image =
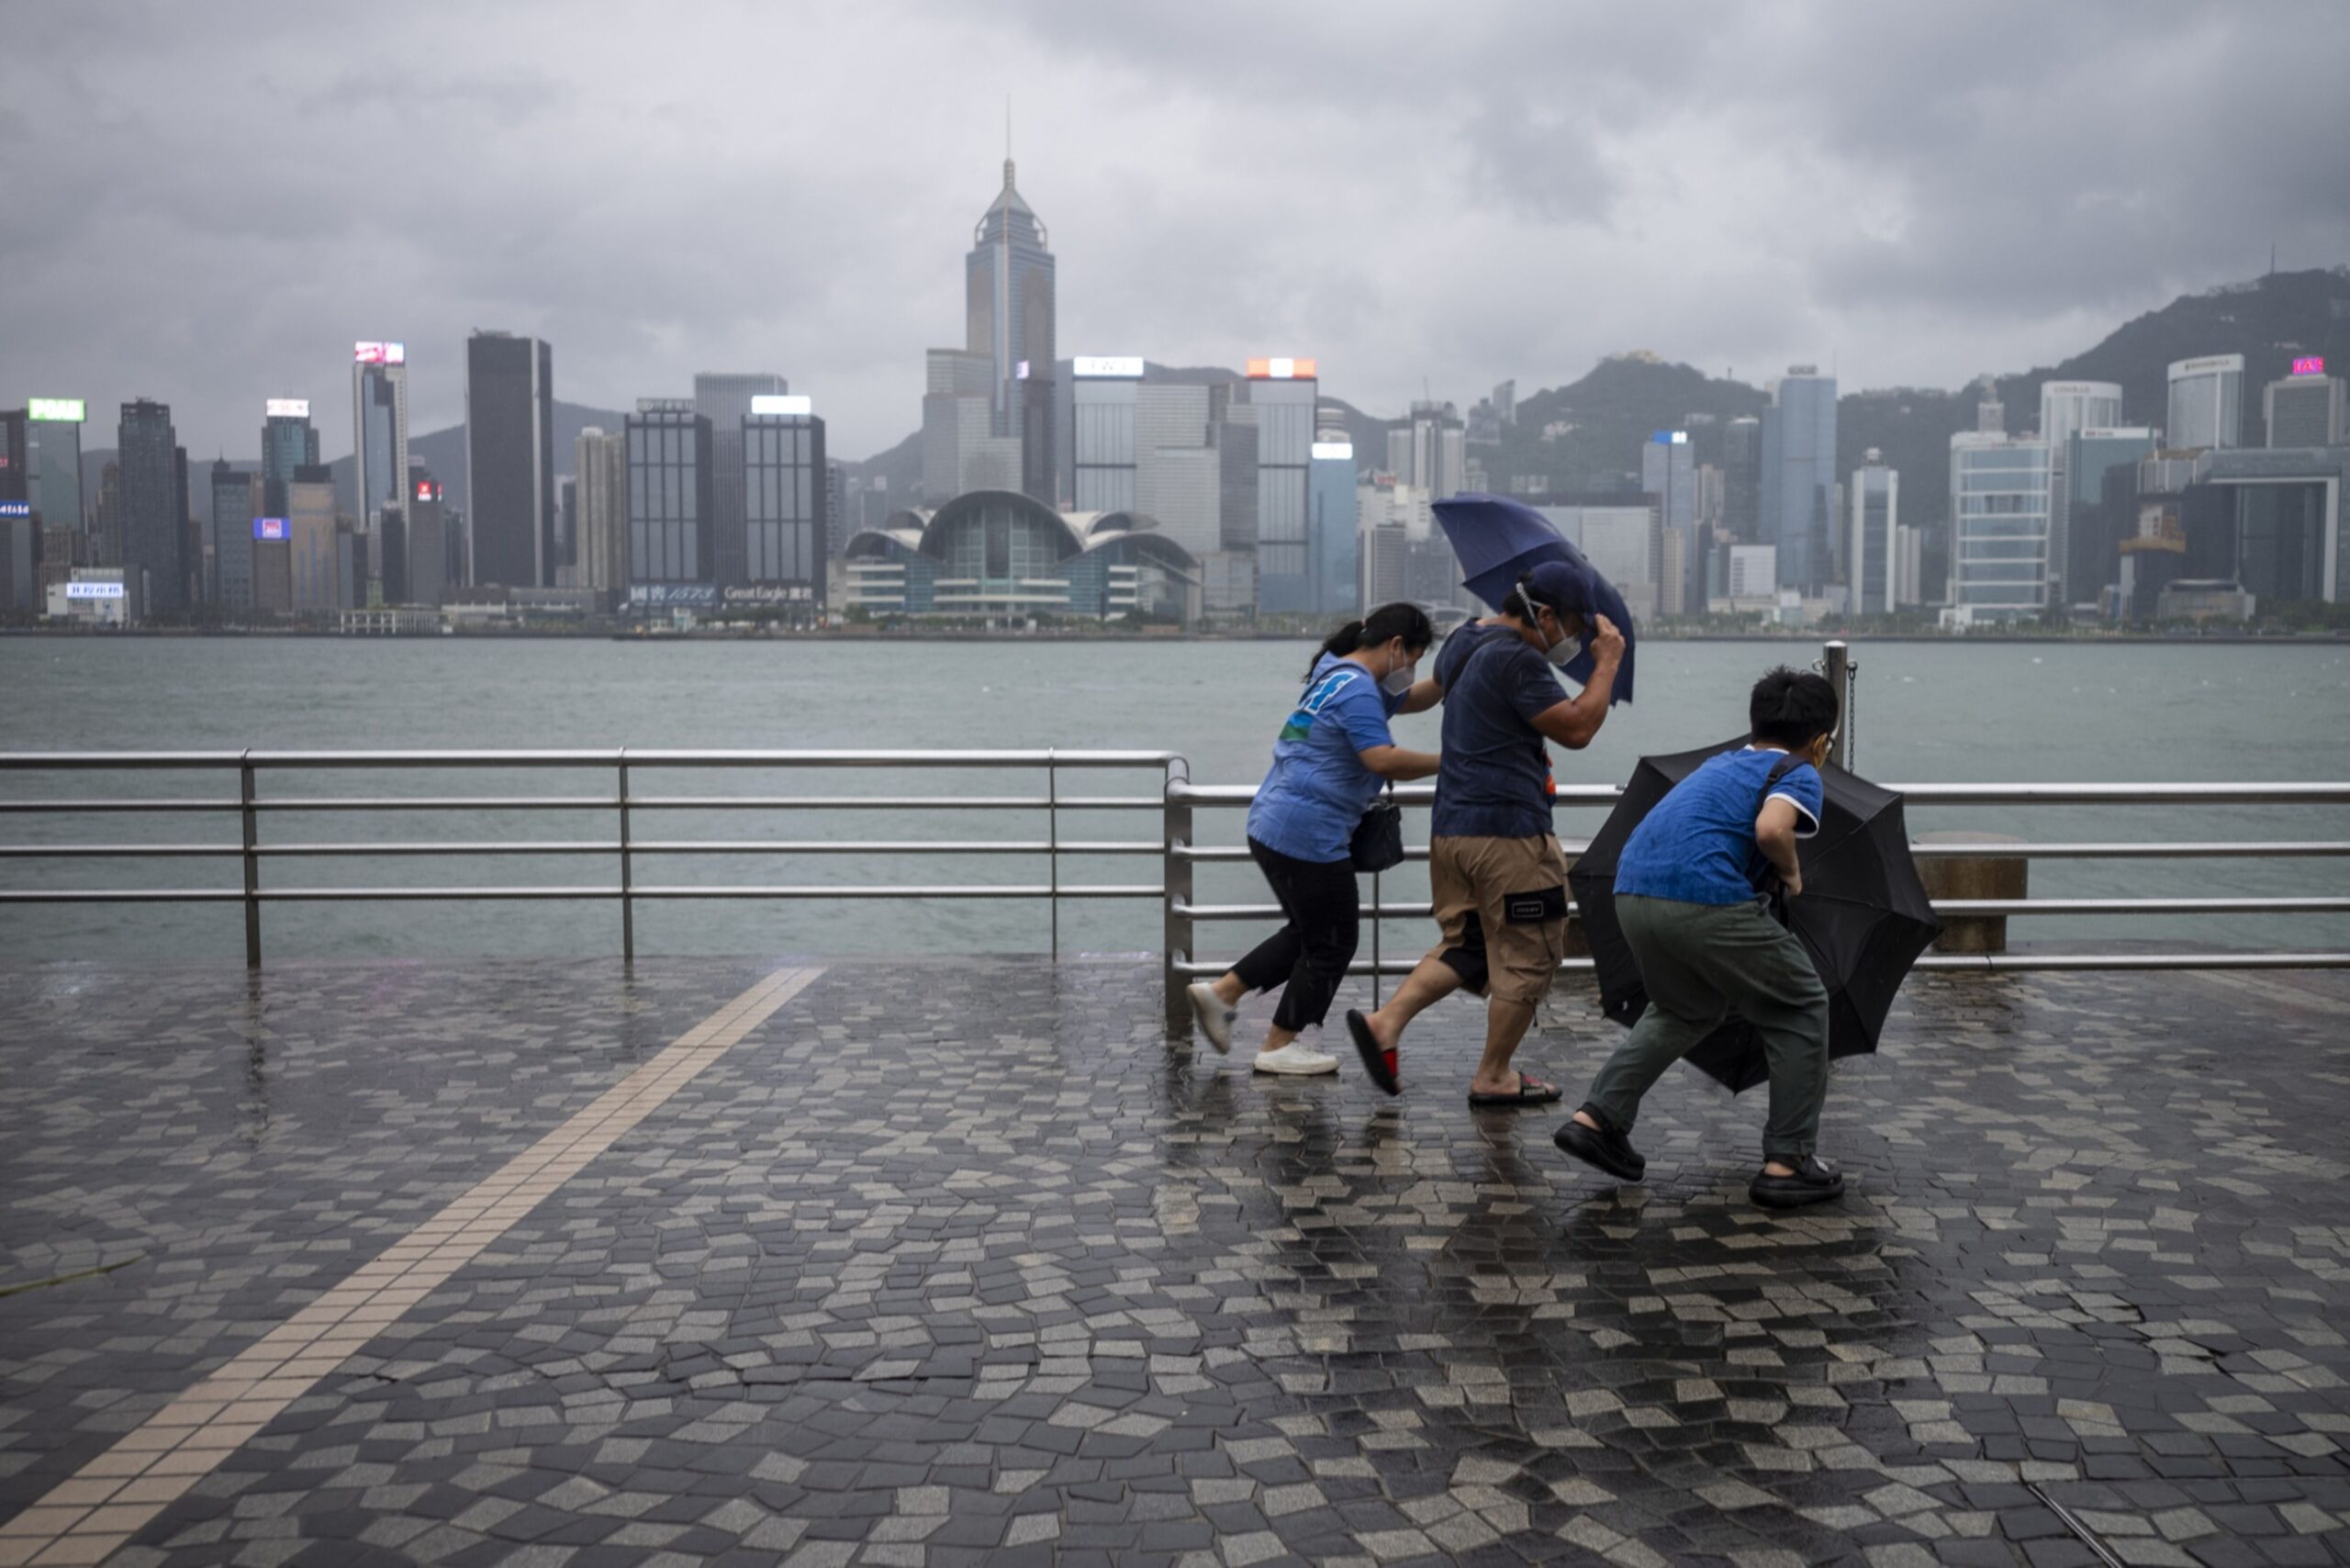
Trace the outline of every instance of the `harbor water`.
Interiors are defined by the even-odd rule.
[[[1254,784],[1312,653],[1306,642],[785,641],[17,637],[0,640],[0,746],[26,750],[569,748],[1137,748],[1181,753],[1196,784]],[[2350,775],[2350,649],[2337,644],[2051,644],[1954,643],[1856,644],[1855,765],[1881,782],[2323,780]],[[1042,901],[741,902],[640,903],[637,945],[642,954],[1041,952],[1052,935]],[[611,953],[621,941],[615,904],[452,901],[273,906],[263,913],[269,958]],[[1638,701],[1617,709],[1591,749],[1554,758],[1561,783],[1621,782],[1640,754],[1683,749],[1742,733],[1747,686],[1771,663],[1815,658],[1817,644],[1684,642],[1642,646]],[[1912,810],[1911,830],[1981,830],[2035,839],[2350,839],[2350,809],[2153,807]],[[241,917],[225,905],[0,907],[0,944],[13,961],[81,958],[222,958],[242,954]],[[639,840],[1044,840],[1044,812],[929,809],[642,812]],[[932,853],[912,856],[645,855],[633,869],[639,885],[1043,883],[1043,857]],[[2032,893],[2067,897],[2338,892],[2350,859],[2034,862]],[[264,843],[617,838],[612,810],[449,812],[382,807],[360,813],[266,813]],[[617,885],[614,857],[513,854],[487,857],[286,857],[264,862],[263,886]],[[636,772],[638,794],[1043,795],[1042,772],[868,769]],[[2343,917],[2226,916],[2016,921],[2019,946],[2339,946],[2350,931]],[[611,795],[610,772],[391,771],[265,775],[264,796]],[[235,843],[235,816],[0,816],[0,843]],[[0,860],[6,886],[236,887],[234,857],[140,861]],[[233,773],[0,775],[0,792],[19,798],[234,797]],[[1058,935],[1063,953],[1157,951],[1158,907],[1141,899],[1063,904]],[[1063,812],[1061,840],[1158,842],[1156,809]],[[1058,871],[1068,884],[1157,884],[1157,857],[1068,855]],[[1061,775],[1060,793],[1158,799],[1160,775],[1146,770]],[[1264,902],[1252,867],[1202,867],[1200,902]],[[1425,945],[1425,923],[1397,918],[1382,934],[1390,957]],[[1238,844],[1239,812],[1202,812],[1202,842]],[[1203,955],[1237,951],[1253,927],[1204,927]],[[1439,716],[1399,720],[1399,742],[1434,748]],[[1390,899],[1426,897],[1416,867],[1384,879]],[[1561,810],[1561,836],[1586,836],[1599,812]]]

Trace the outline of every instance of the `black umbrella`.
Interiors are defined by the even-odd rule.
[[[1800,844],[1804,891],[1784,904],[1785,922],[1802,941],[1830,994],[1831,1058],[1873,1052],[1896,993],[1913,963],[1941,931],[1910,856],[1901,796],[1830,765],[1821,770],[1825,800],[1819,834]],[[1712,756],[1747,745],[1743,738],[1685,753],[1641,758],[1616,807],[1569,874],[1600,984],[1605,1014],[1628,1028],[1645,1010],[1649,999],[1614,911],[1614,883],[1620,856],[1635,827],[1674,785]],[[1733,1015],[1689,1053],[1688,1060],[1737,1092],[1767,1080],[1761,1038],[1748,1023]]]

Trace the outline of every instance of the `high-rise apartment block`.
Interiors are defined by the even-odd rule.
[[[470,510],[468,580],[476,586],[552,587],[556,558],[551,346],[539,339],[492,330],[476,330],[468,338],[466,360],[466,478]]]

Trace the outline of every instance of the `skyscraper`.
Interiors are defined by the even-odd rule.
[[[1724,426],[1722,530],[1730,537],[1745,543],[1755,543],[1759,537],[1762,469],[1762,422],[1755,417],[1737,417]]]
[[[2066,563],[2071,489],[2063,468],[2072,435],[2085,429],[2109,429],[2121,425],[2122,418],[2122,388],[2115,383],[2081,381],[2048,381],[2041,386],[2039,434],[2050,445],[2051,462],[2050,552],[2052,602],[2065,603],[2063,581]]]
[[[825,426],[805,398],[765,394],[753,399],[741,426],[741,487],[744,494],[746,556],[744,583],[729,590],[756,602],[819,606],[825,601],[826,532],[831,525],[826,486]]]
[[[319,437],[311,423],[309,403],[301,399],[269,399],[265,405],[261,470],[264,515],[284,516],[290,511],[287,487],[297,469],[319,464]]]
[[[2045,441],[1979,431],[1960,431],[1950,436],[1950,604],[1977,618],[2037,617],[2048,602],[2049,487],[2050,453]]]
[[[2350,442],[2350,407],[2345,407],[2345,383],[2341,377],[2325,375],[2323,359],[2310,358],[2297,361],[2294,374],[2268,384],[2264,389],[2263,409],[2267,447],[2274,449],[2327,446]]]
[[[1442,499],[1460,493],[1465,484],[1466,460],[1465,426],[1451,403],[1417,399],[1411,405],[1405,424],[1389,432],[1387,461],[1396,483],[1427,490],[1435,499]]]
[[[44,529],[69,527],[78,538],[85,537],[91,527],[85,510],[82,473],[80,430],[87,410],[80,398],[30,398],[26,406],[27,498]],[[94,544],[84,550],[92,565],[104,565]]]
[[[989,360],[990,434],[1022,443],[1010,487],[1019,487],[1022,476],[1048,476],[1054,472],[1049,417],[1032,429],[1033,400],[1040,397],[1048,409],[1056,360],[1056,265],[1044,228],[1015,187],[1013,162],[1006,157],[1002,189],[975,227],[974,243],[966,262],[967,352]],[[1052,496],[1035,498],[1051,506]],[[946,498],[931,497],[934,505]]]
[[[1870,448],[1865,454],[1864,465],[1852,473],[1848,491],[1851,532],[1845,554],[1851,568],[1851,602],[1853,612],[1864,615],[1890,614],[1899,607],[1898,472],[1884,465],[1879,449]]]
[[[2174,450],[2232,448],[2241,445],[2242,399],[2245,360],[2242,354],[2224,354],[2174,362],[2168,367],[2168,421],[2165,432],[2165,447]]]
[[[1825,586],[1832,566],[1831,537],[1837,442],[1837,382],[1810,365],[1795,365],[1772,389],[1773,402],[1763,414],[1760,532],[1762,542],[1776,544],[1781,586],[1814,595]]]
[[[248,612],[255,607],[252,559],[253,521],[259,515],[260,488],[252,472],[236,469],[223,458],[211,466],[209,480],[213,569],[212,598],[225,611]]]
[[[2138,465],[2157,448],[2156,433],[2149,428],[2084,428],[2072,432],[2062,458],[2066,522],[2062,599],[2053,602],[2096,605],[2102,590],[2118,583],[2121,541],[2135,535],[2136,511],[2134,479]],[[2131,480],[2128,487],[2118,496],[2108,489],[2108,476],[2118,469]]]
[[[46,610],[46,594],[42,583],[42,524],[35,515],[28,491],[28,419],[24,409],[0,411],[0,611],[39,614]]]
[[[1017,488],[1021,454],[1016,442],[991,434],[992,405],[988,392],[992,362],[984,353],[934,348],[926,353],[926,389],[923,406],[923,484],[924,503],[934,509],[972,488]]]
[[[626,422],[629,577],[632,596],[650,599],[639,591],[658,585],[709,585],[712,583],[711,521],[714,489],[711,424],[688,399],[641,398]]]
[[[428,469],[412,464],[408,478],[407,545],[407,602],[437,609],[445,602],[447,588],[454,578],[450,566],[453,554],[461,566],[463,555],[450,536],[449,521],[442,501],[442,487]]]
[[[624,434],[589,425],[581,431],[575,447],[576,493],[578,528],[575,584],[596,592],[599,608],[610,606],[616,596],[625,598],[628,582],[627,475]]]
[[[407,588],[412,577],[409,562],[387,563],[386,521],[404,557],[411,531],[408,526],[412,499],[409,486],[408,414],[404,342],[360,342],[353,345],[354,475],[357,524],[369,547],[369,581],[379,585],[387,576]]]
[[[1318,397],[1317,366],[1314,359],[1273,357],[1248,362],[1248,403],[1255,410],[1257,431],[1257,485],[1256,581],[1259,609],[1271,612],[1310,610],[1315,599],[1308,553],[1309,479]]]
[[[1696,479],[1689,432],[1676,430],[1654,431],[1642,448],[1642,489],[1656,499],[1663,531],[1680,539],[1681,575],[1659,583],[1658,613],[1677,616],[1701,608],[1705,599],[1704,563],[1696,535],[1697,501]]]
[[[754,398],[786,395],[789,391],[784,376],[770,373],[705,373],[695,375],[693,398],[696,411],[711,420],[715,512],[711,527],[714,569],[711,580],[722,586],[738,586],[749,580],[745,574],[743,420],[749,415]]]
[[[133,615],[142,620],[178,615],[188,608],[185,592],[186,515],[179,466],[179,452],[169,406],[140,398],[122,405],[118,441],[124,558]]]
[[[1311,453],[1309,536],[1314,612],[1324,617],[1348,616],[1360,612],[1357,476],[1354,451],[1339,410],[1325,409],[1318,418],[1319,428]]]
[[[551,346],[541,340],[492,330],[476,330],[467,340],[466,464],[469,501],[469,578],[472,583],[520,587],[552,586],[555,558]]]
[[[1145,364],[1139,356],[1080,355],[1072,361],[1072,398],[1070,491],[1077,512],[1131,510],[1136,504],[1136,411]]]

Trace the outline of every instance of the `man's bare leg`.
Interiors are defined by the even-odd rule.
[[[1420,1012],[1460,988],[1460,973],[1438,958],[1424,958],[1383,1006],[1367,1014],[1366,1021],[1382,1048],[1395,1049],[1405,1027]]]
[[[1519,1075],[1511,1068],[1512,1058],[1535,1019],[1536,1008],[1532,1004],[1494,998],[1488,1002],[1488,1026],[1484,1048],[1472,1083],[1472,1092],[1482,1094],[1510,1094],[1519,1092]]]

